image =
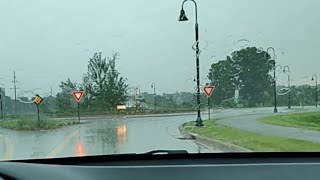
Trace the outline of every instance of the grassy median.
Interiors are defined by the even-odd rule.
[[[282,126],[299,128],[303,129],[314,130],[320,131],[320,112],[310,112],[308,113],[301,113],[297,114],[285,115],[275,116],[267,117],[260,119],[262,122],[275,125]]]
[[[183,124],[184,128],[189,131],[200,135],[219,140],[240,146],[256,152],[316,152],[320,152],[320,143],[315,143],[307,141],[286,138],[273,136],[267,136],[252,132],[246,131],[225,126],[216,124],[216,120],[208,120],[204,122],[205,127],[199,128],[194,126],[196,122],[190,122]]]
[[[33,131],[41,129],[42,130],[46,130],[57,129],[66,126],[74,125],[79,123],[71,120],[55,120],[45,116],[42,116],[39,124],[36,116],[30,116],[26,115],[28,116],[16,116],[10,117],[0,121],[0,127],[19,131]]]

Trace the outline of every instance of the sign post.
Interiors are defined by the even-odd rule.
[[[37,103],[36,108],[37,106],[37,112],[38,124],[38,128],[40,131],[40,116],[39,109],[39,105]]]
[[[43,99],[42,97],[37,94],[36,95],[34,101],[33,101],[37,108],[37,112],[38,122],[38,130],[40,130],[40,118],[39,105],[42,103]]]
[[[78,116],[78,120],[80,124],[80,102],[83,96],[84,92],[82,91],[76,91],[72,92],[74,98],[77,102]]]
[[[209,121],[211,119],[210,116],[210,97],[206,98],[208,99],[208,115]]]
[[[203,89],[208,99],[208,111],[209,121],[210,119],[210,98],[215,88],[215,86],[205,86]]]

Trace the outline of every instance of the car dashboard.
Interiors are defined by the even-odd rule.
[[[61,180],[68,179],[75,179],[79,180],[96,179],[124,180],[131,179],[151,179],[158,180],[171,179],[180,180],[209,179],[222,180],[240,179],[253,180],[288,179],[292,180],[297,179],[317,179],[320,175],[320,159],[317,153],[241,153],[228,153],[224,154],[174,154],[158,155],[144,154],[136,155],[132,154],[128,155],[113,155],[63,158],[49,159],[24,160],[0,162],[0,179],[19,179],[23,180],[34,179],[57,179]]]

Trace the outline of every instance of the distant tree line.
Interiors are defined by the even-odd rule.
[[[212,95],[214,104],[230,107],[236,107],[235,98],[235,90],[239,90],[239,99],[238,99],[243,107],[248,107],[271,106],[274,104],[273,91],[273,86],[274,80],[272,75],[274,68],[275,61],[270,58],[271,57],[267,52],[255,47],[248,47],[234,52],[229,56],[227,56],[225,60],[221,60],[212,64],[208,76],[211,84],[216,86],[216,88]],[[299,86],[292,86],[290,89],[291,105],[311,105],[315,103],[315,88],[308,85],[303,85]],[[288,87],[281,86],[277,86],[277,101],[278,105],[288,105],[288,100],[289,91]]]
[[[249,47],[232,53],[224,59],[217,62],[212,63],[208,74],[209,84],[215,85],[215,90],[212,94],[210,104],[213,108],[218,107],[260,107],[273,106],[274,102],[273,93],[273,84],[274,80],[272,74],[275,63],[267,52],[255,47]],[[126,78],[122,77],[116,68],[116,62],[120,57],[118,53],[114,53],[109,57],[103,57],[101,52],[92,54],[94,55],[88,60],[87,72],[83,74],[82,81],[77,83],[68,78],[60,83],[60,91],[55,97],[51,96],[45,97],[40,109],[42,113],[51,114],[68,112],[72,113],[76,112],[76,103],[72,96],[72,91],[80,90],[86,92],[80,105],[82,111],[95,112],[115,111],[117,105],[129,102],[132,97],[128,92],[129,86]],[[156,95],[157,109],[196,109],[196,94],[191,92],[176,92],[178,93]],[[290,89],[291,103],[292,106],[306,106],[315,104],[315,87],[308,85],[301,85],[297,86],[293,85]],[[12,98],[5,96],[3,99],[3,107],[5,114],[16,114],[35,113],[35,105],[30,102],[31,100],[26,97],[19,97],[16,104]],[[284,106],[288,105],[289,89],[284,86],[277,86],[277,102],[279,106]],[[142,93],[144,107],[150,109],[154,109],[154,94]],[[201,108],[207,108],[207,97],[202,93],[201,96]],[[239,90],[239,99],[235,100],[235,90]]]

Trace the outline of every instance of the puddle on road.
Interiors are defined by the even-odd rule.
[[[83,142],[84,149],[88,151],[86,152],[91,155],[95,154],[110,154],[119,153],[119,145],[124,144],[127,142],[127,136],[128,128],[126,122],[126,120],[120,120],[116,121],[112,120],[114,121],[94,122],[93,122],[89,124],[85,127],[81,131],[80,137]],[[75,154],[79,154],[78,152]]]

